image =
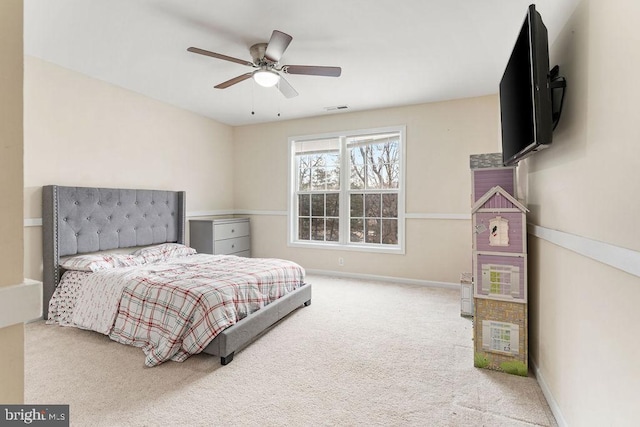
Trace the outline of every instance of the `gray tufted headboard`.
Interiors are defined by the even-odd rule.
[[[45,320],[47,318],[49,301],[60,279],[59,261],[62,256],[170,242],[185,243],[185,192],[127,189],[92,188],[86,187],[69,187],[50,185],[42,188],[43,234],[43,307]]]

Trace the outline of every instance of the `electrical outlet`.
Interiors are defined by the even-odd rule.
[[[338,259],[338,264],[339,266],[343,266],[344,264],[344,258],[340,257]]]

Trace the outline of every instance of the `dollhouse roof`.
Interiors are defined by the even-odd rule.
[[[480,210],[492,210],[490,211],[513,209],[518,209],[524,213],[529,211],[527,208],[500,186],[494,186],[475,202],[472,208],[472,214]]]

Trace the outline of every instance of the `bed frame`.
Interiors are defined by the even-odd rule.
[[[49,185],[42,188],[43,244],[43,297],[44,319],[48,318],[48,305],[62,274],[59,258],[71,255],[143,246],[168,242],[185,243],[186,195],[184,191],[170,191],[76,187]],[[218,334],[202,352],[220,357],[223,366],[231,362],[236,351],[240,350],[277,322],[299,307],[309,305],[311,301],[311,284],[307,284],[255,312]]]

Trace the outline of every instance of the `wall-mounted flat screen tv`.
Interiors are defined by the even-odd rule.
[[[527,156],[549,146],[552,142],[553,123],[552,100],[550,85],[548,41],[547,30],[540,15],[536,10],[534,5],[530,5],[514,47],[499,85],[503,162],[505,166],[514,165]]]

